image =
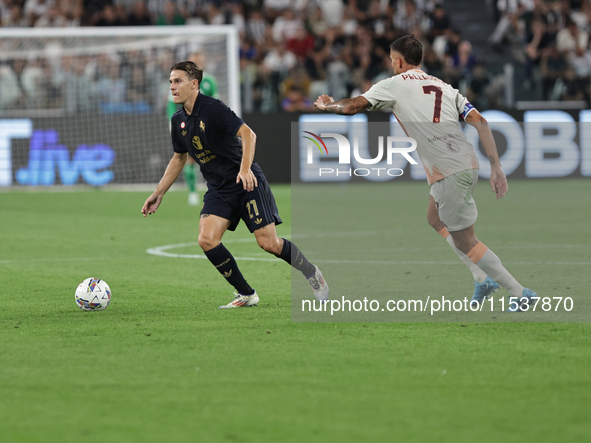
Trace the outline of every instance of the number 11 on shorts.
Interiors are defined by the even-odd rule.
[[[254,199],[248,202],[247,202],[246,206],[248,211],[249,217],[251,219],[256,216],[259,216],[259,213],[257,205],[255,200]],[[254,215],[253,213],[254,210]]]

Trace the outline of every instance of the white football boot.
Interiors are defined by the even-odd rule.
[[[329,288],[318,266],[314,265],[315,269],[315,273],[312,277],[308,278],[308,282],[309,282],[314,292],[315,297],[322,303],[326,302],[329,296]]]
[[[234,293],[235,297],[232,302],[226,305],[221,306],[217,307],[223,309],[228,308],[249,307],[258,305],[259,298],[255,290],[254,294],[250,295],[251,296]]]

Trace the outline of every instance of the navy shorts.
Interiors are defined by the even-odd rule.
[[[212,189],[208,190],[204,197],[204,201],[201,214],[210,214],[219,216],[230,221],[229,230],[234,231],[242,218],[251,233],[272,223],[278,225],[283,222],[279,216],[275,200],[270,188],[264,176],[262,177],[257,177],[258,185],[253,191],[248,192],[243,190],[234,194],[224,194]]]

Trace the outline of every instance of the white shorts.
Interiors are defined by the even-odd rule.
[[[436,203],[438,213],[440,218],[450,232],[458,231],[473,225],[476,221],[478,214],[475,202],[472,195],[478,179],[478,169],[467,169],[454,174],[432,184],[430,194],[434,199]]]

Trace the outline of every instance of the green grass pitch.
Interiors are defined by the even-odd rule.
[[[0,192],[0,443],[71,442],[523,442],[587,441],[591,432],[591,328],[588,323],[371,323],[311,323],[291,321],[290,268],[279,261],[238,261],[243,273],[261,296],[259,307],[218,311],[217,306],[229,302],[232,290],[207,260],[149,255],[147,249],[167,245],[194,243],[168,252],[201,255],[196,243],[199,209],[186,206],[186,192],[169,192],[157,213],[144,220],[139,211],[149,192],[86,191],[74,192]],[[511,181],[508,197],[496,203],[484,179],[477,188],[479,238],[499,254],[513,273],[539,292],[555,290],[588,297],[591,238],[589,234],[589,180]],[[468,271],[450,263],[457,259],[425,221],[428,187],[423,183],[392,183],[393,198],[399,195],[394,223],[401,234],[401,260],[441,260],[447,263],[391,266],[392,285],[401,284],[410,297],[413,290],[471,291]],[[79,282],[94,275],[110,283],[114,300],[105,312],[81,312],[74,303],[74,290]],[[236,257],[266,257],[243,226],[224,238]],[[290,187],[273,186],[284,224],[277,229],[280,235],[290,235]],[[311,258],[321,259],[323,252],[308,248]],[[329,284],[332,264],[323,266]]]

